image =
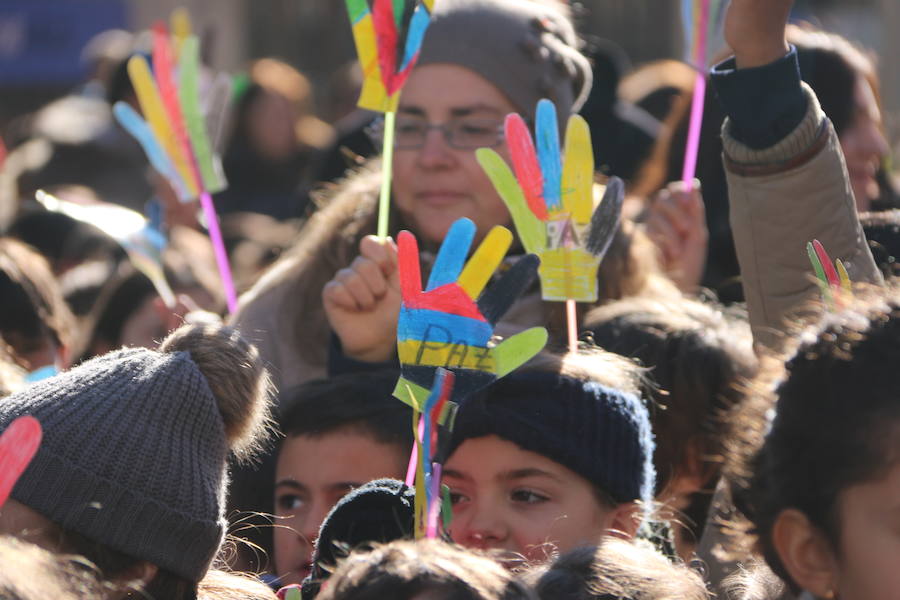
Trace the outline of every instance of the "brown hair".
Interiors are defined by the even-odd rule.
[[[253,298],[272,296],[278,304],[273,309],[283,316],[284,335],[304,360],[315,365],[324,365],[329,332],[329,326],[321,300],[322,289],[337,271],[349,265],[357,255],[360,239],[375,232],[377,191],[381,176],[380,159],[375,159],[345,181],[339,189],[333,189],[330,198],[308,222],[302,231],[297,244],[261,278],[252,294]],[[677,293],[674,287],[659,271],[653,244],[633,223],[624,220],[600,266],[598,274],[600,302],[646,293]],[[565,331],[565,310],[556,303],[543,303],[545,318],[552,333]],[[407,226],[400,220],[399,211],[393,210],[389,230],[394,235]]]
[[[409,600],[426,591],[436,592],[448,600],[510,600],[527,599],[532,597],[525,586],[517,582],[511,574],[496,562],[484,555],[437,540],[395,541],[366,552],[353,552],[339,564],[324,590],[316,597],[320,600],[373,600],[385,598]]]
[[[705,485],[714,481],[719,471],[727,429],[723,420],[726,413],[742,399],[740,384],[755,373],[756,363],[749,326],[743,316],[711,303],[681,297],[668,299],[638,298],[618,301],[591,311],[585,319],[585,329],[591,331],[595,342],[605,349],[639,361],[653,381],[651,416],[656,442],[654,458],[657,474],[656,494],[660,493],[670,481],[691,467],[692,456],[696,456],[704,467],[703,477]],[[696,496],[684,513],[693,526],[689,528],[698,539],[705,521],[712,489]]]
[[[70,346],[74,336],[74,318],[64,300],[58,284],[47,262],[42,256],[25,244],[13,238],[0,238],[0,296],[3,302],[2,318],[0,318],[0,334],[16,353],[31,352],[42,349],[49,339],[59,346]]]
[[[590,600],[594,599],[639,600],[705,600],[710,597],[699,574],[680,563],[674,563],[645,542],[632,542],[607,537],[600,546],[580,548],[562,555],[546,568],[533,572],[534,588],[540,598],[550,600]]]
[[[896,285],[887,289],[856,290],[857,299],[843,311],[827,314],[819,324],[798,335],[795,350],[786,354],[788,360],[782,364],[778,357],[768,358],[746,401],[735,414],[727,470],[735,502],[743,517],[736,524],[735,548],[745,550],[753,546],[761,552],[771,569],[797,590],[784,567],[771,538],[772,527],[783,510],[791,508],[801,511],[835,548],[840,543],[841,527],[838,512],[840,495],[847,487],[879,477],[899,459],[890,449],[900,425],[900,372],[896,367],[900,358],[900,308]]]
[[[277,597],[274,592],[257,578],[249,574],[229,572],[211,568],[204,578],[198,585],[197,596],[198,600],[273,600]]]
[[[9,536],[1,536],[0,541],[0,563],[3,567],[0,571],[0,598],[7,600],[42,600],[46,598],[55,598],[61,600],[94,599],[102,596],[100,585],[90,572],[89,565],[79,563],[78,557],[60,556],[25,541]]]

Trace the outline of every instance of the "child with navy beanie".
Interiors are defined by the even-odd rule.
[[[454,507],[449,533],[455,542],[470,547],[501,550],[532,562],[542,562],[556,552],[565,552],[584,545],[594,544],[610,532],[633,538],[641,522],[641,509],[652,503],[655,475],[652,460],[654,446],[648,413],[639,396],[640,373],[629,360],[596,350],[590,353],[570,354],[562,358],[542,357],[537,364],[498,381],[482,393],[464,403],[457,418],[442,481],[449,486]]]

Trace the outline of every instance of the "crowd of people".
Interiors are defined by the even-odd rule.
[[[558,0],[437,0],[420,53],[399,98],[391,170],[379,158],[384,123],[332,93],[331,124],[315,117],[314,88],[298,70],[275,58],[261,58],[234,80],[229,122],[213,134],[230,187],[214,196],[240,300],[230,315],[198,202],[182,202],[111,115],[117,100],[141,109],[126,66],[130,57],[148,53],[146,35],[109,31],[91,45],[92,81],[9,126],[0,181],[0,433],[24,415],[38,419],[43,433],[38,450],[21,474],[11,472],[0,437],[0,478],[12,491],[0,507],[0,598],[295,599],[585,599],[662,600],[890,599],[900,587],[900,468],[895,460],[900,437],[900,288],[894,280],[900,249],[900,203],[873,55],[834,33],[789,23],[793,0],[731,0],[723,24],[726,47],[710,73],[696,181],[680,182],[695,70],[670,60],[628,69],[610,44],[585,45],[576,31],[569,4]],[[599,300],[577,306],[578,348],[568,343],[566,304],[543,300],[537,279],[492,324],[502,338],[539,325],[548,331],[547,347],[521,367],[460,399],[451,432],[437,450],[445,499],[434,539],[416,539],[417,486],[407,477],[416,434],[413,407],[393,397],[400,373],[397,332],[403,299],[397,239],[403,229],[415,234],[422,270],[431,271],[453,223],[469,218],[478,243],[497,225],[513,228],[510,213],[475,154],[484,147],[511,161],[503,118],[516,112],[532,125],[542,98],[553,101],[561,122],[581,111],[592,131],[597,201],[613,175],[625,181],[624,214],[597,272]],[[170,299],[105,231],[34,201],[38,189],[81,206],[121,205],[140,211],[167,240],[160,261],[175,298]],[[852,284],[833,288],[817,280],[806,246],[814,239],[841,261]],[[386,172],[391,173],[388,238],[376,236],[379,191]],[[355,98],[361,78],[351,67],[335,75],[335,89]],[[497,272],[509,272],[527,253],[516,238]]]

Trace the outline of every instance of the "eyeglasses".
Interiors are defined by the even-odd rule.
[[[450,147],[461,150],[473,150],[484,147],[494,147],[502,143],[504,135],[502,122],[489,119],[463,118],[452,120],[442,124],[429,124],[424,118],[410,117],[397,117],[395,124],[394,147],[401,150],[418,149],[424,146],[429,130],[439,130]],[[383,144],[384,128],[384,120],[379,120],[369,127],[367,131],[377,145]]]

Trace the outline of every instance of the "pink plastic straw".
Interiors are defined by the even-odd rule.
[[[438,521],[442,504],[440,481],[441,480],[442,468],[440,463],[433,462],[431,499],[431,503],[428,509],[428,517],[426,533],[426,538],[433,539],[437,537]]]
[[[407,487],[414,487],[415,479],[417,469],[418,453],[418,442],[417,438],[414,442],[408,465],[408,468],[405,483]],[[424,435],[424,420],[420,416],[418,424],[418,438],[422,438]]]
[[[218,268],[225,292],[228,312],[232,314],[237,311],[237,297],[225,247],[221,233],[215,208],[209,192],[203,191],[200,196],[200,201],[207,225],[212,243]]]
[[[578,347],[576,302],[572,299],[566,299],[567,324],[569,349],[570,352],[577,352]]]
[[[702,0],[700,16],[700,23],[696,26],[697,40],[694,53],[695,65],[698,69],[695,81],[691,113],[682,178],[686,191],[690,192],[693,188],[693,181],[695,177],[699,150],[706,91],[707,33],[709,15],[710,9],[709,0]]]

